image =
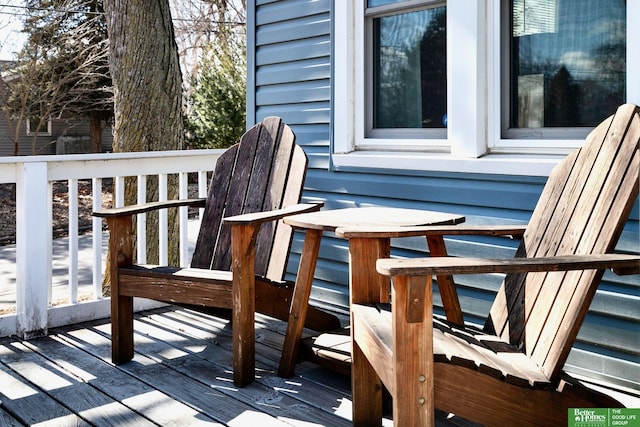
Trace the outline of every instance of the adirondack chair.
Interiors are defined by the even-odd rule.
[[[106,218],[110,232],[109,249],[111,256],[111,292],[112,360],[119,365],[133,358],[133,297],[142,297],[206,310],[210,307],[232,310],[234,385],[243,386],[254,380],[255,354],[254,312],[258,311],[286,321],[294,285],[283,281],[293,230],[279,220],[289,214],[318,210],[322,204],[299,204],[308,161],[303,150],[295,144],[295,134],[277,117],[269,117],[245,132],[239,143],[226,150],[217,161],[206,199],[175,200],[103,210],[93,215]],[[204,212],[190,268],[143,265],[133,265],[133,215],[151,210],[178,206],[204,206]],[[306,325],[315,330],[330,330],[340,326],[339,319],[314,308],[312,318]]]
[[[431,236],[476,234],[497,235],[521,235],[522,241],[514,259],[470,259],[453,257],[409,259],[381,259],[376,263],[379,277],[369,281],[352,276],[351,303],[353,352],[352,369],[354,425],[380,425],[382,412],[381,399],[382,383],[392,395],[394,424],[402,426],[432,425],[436,408],[485,425],[567,425],[568,408],[621,406],[619,402],[591,390],[562,371],[564,365],[605,269],[612,269],[621,274],[640,274],[640,256],[611,254],[638,195],[640,108],[627,103],[588,136],[585,144],[559,164],[550,176],[528,225],[521,230],[499,226],[484,228],[479,226],[425,227],[410,229],[365,229],[337,230],[337,234],[350,238],[351,257],[367,256],[359,248],[375,248],[376,238],[424,235]],[[432,317],[432,275],[507,273],[482,330]],[[384,276],[392,276],[391,304],[387,304],[382,285],[390,286]],[[439,285],[441,293],[455,296],[455,291]]]

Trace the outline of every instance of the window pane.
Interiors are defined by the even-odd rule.
[[[510,74],[511,94],[509,126],[513,128],[568,127],[592,127],[612,113],[618,105],[625,102],[626,33],[626,1],[620,0],[511,0],[511,53]]]
[[[44,132],[46,131],[47,123],[42,118],[38,117],[32,118],[30,116],[29,121],[30,131],[35,133],[36,132]]]
[[[375,7],[389,4],[401,2],[407,0],[368,0],[367,3],[367,7]]]
[[[398,128],[445,128],[446,110],[446,54],[445,7],[424,10],[373,19],[373,128],[379,129]]]

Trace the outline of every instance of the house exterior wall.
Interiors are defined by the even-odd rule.
[[[18,125],[18,155],[32,155],[65,154],[56,144],[57,139],[62,137],[77,138],[85,138],[90,136],[90,123],[88,117],[83,117],[71,115],[51,119],[51,134],[32,135],[27,133],[27,118],[25,117],[19,125],[8,116],[7,112],[0,109],[0,157],[14,155],[14,150],[16,129]],[[112,151],[113,138],[111,125],[102,121],[102,152],[108,152]],[[0,99],[6,99],[8,87],[0,80],[0,95]],[[10,70],[15,65],[8,61],[0,61],[0,70]],[[3,73],[2,78],[14,78],[11,73]],[[77,153],[77,150],[67,150],[66,154]]]
[[[291,126],[309,158],[310,166],[305,187],[304,200],[324,202],[327,208],[379,205],[417,208],[465,214],[469,224],[527,223],[547,179],[543,176],[512,175],[501,173],[476,173],[365,167],[336,167],[332,163],[333,113],[344,110],[333,105],[335,97],[334,73],[337,68],[332,53],[338,40],[333,40],[334,5],[332,0],[249,0],[247,4],[248,59],[247,90],[247,124],[251,125],[270,115],[279,115]],[[566,370],[640,389],[640,305],[638,301],[640,282],[638,276],[619,277],[606,273],[567,364]],[[312,297],[316,303],[346,309],[348,302],[348,254],[346,242],[328,233],[322,241]],[[501,280],[499,276],[483,277],[456,277],[466,321],[483,323]],[[510,256],[515,252],[516,242],[503,238],[448,239],[448,248],[451,255],[482,256]],[[639,211],[637,201],[617,249],[639,253]],[[418,256],[427,250],[421,238],[394,241],[394,253],[404,256]],[[301,235],[297,235],[288,271],[294,279],[302,244]]]
[[[26,123],[21,124],[19,132],[19,155],[33,155],[56,154],[56,142],[58,138],[66,136],[71,137],[86,137],[90,136],[89,120],[85,118],[68,117],[70,118],[53,119],[51,126],[51,135],[31,136],[27,134]],[[15,124],[8,122],[5,115],[1,113],[0,118],[0,157],[5,156],[12,156],[14,149],[14,134]],[[113,139],[111,126],[103,123],[102,142],[102,152],[108,152],[112,151],[112,143]]]

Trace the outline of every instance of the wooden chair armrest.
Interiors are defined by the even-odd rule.
[[[405,259],[381,259],[377,261],[377,271],[381,274],[391,276],[416,276],[470,274],[539,272],[600,269],[612,269],[618,273],[627,274],[640,274],[640,256],[636,255],[616,254],[598,254],[594,255],[573,255],[539,258],[522,258],[500,259],[470,258],[440,257]]]
[[[292,205],[285,208],[269,211],[258,212],[233,216],[224,218],[223,221],[232,225],[244,225],[259,224],[270,221],[278,220],[287,216],[304,213],[318,211],[323,207],[324,203],[320,202],[318,203],[309,203]]]
[[[368,227],[337,228],[335,232],[337,236],[345,238],[397,238],[402,237],[425,236],[464,235],[507,236],[514,238],[521,238],[525,231],[526,225],[475,225],[442,225],[402,227],[402,226],[376,227],[372,226]]]
[[[200,207],[204,207],[206,200],[205,198],[200,198],[196,199],[186,199],[151,202],[143,204],[129,205],[124,207],[103,209],[99,211],[94,211],[92,214],[93,216],[106,218],[138,214],[165,208],[169,208],[185,206]]]

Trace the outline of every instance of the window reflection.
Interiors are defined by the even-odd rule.
[[[590,127],[595,125],[613,112],[617,106],[625,102],[626,58],[626,1],[620,0],[512,0],[510,9],[511,43],[510,81],[511,87],[510,128],[568,127]]]
[[[373,20],[373,125],[375,129],[389,128],[444,128],[446,121],[446,23],[445,7],[430,9],[377,18]]]

